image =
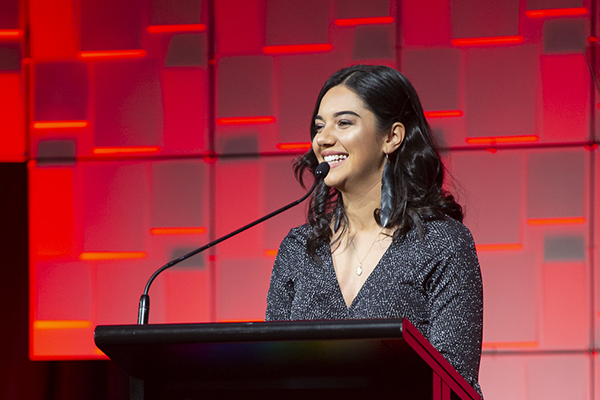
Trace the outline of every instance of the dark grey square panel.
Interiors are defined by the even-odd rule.
[[[152,228],[169,227],[198,227],[203,226],[202,214],[204,206],[204,202],[207,197],[206,190],[206,177],[205,164],[200,161],[182,161],[178,162],[157,162],[152,164]]]
[[[2,43],[0,46],[0,71],[20,71],[21,67],[21,52],[19,43]]]
[[[37,155],[37,161],[39,166],[55,166],[60,165],[71,166],[75,164],[76,150],[76,141],[73,139],[58,139],[56,140],[41,140],[38,142]]]
[[[263,116],[271,116],[272,64],[272,58],[265,56],[244,56],[240,57],[227,57],[220,59],[218,66],[217,88],[218,94],[218,106],[217,113],[218,117]]]
[[[344,19],[347,18],[357,18],[376,17],[389,16],[390,8],[389,0],[371,0],[367,1],[361,0],[338,0],[336,10],[336,18]]]
[[[585,239],[581,236],[566,236],[546,236],[544,239],[544,261],[585,261]]]
[[[566,19],[550,19],[544,22],[543,35],[543,42],[544,54],[580,53],[586,48],[588,35],[589,36],[587,20],[583,18],[570,18]]]
[[[578,217],[583,216],[584,177],[585,171],[585,165],[584,152],[570,151],[554,151],[550,152],[536,152],[529,155],[527,218],[545,218]]]
[[[501,1],[489,0],[450,0],[452,27],[452,38],[459,38],[509,36],[519,34],[519,0],[505,0]]]
[[[393,58],[394,54],[393,47],[393,33],[391,29],[391,25],[360,25],[355,28],[355,39],[354,44],[353,59],[357,60]]]
[[[411,82],[417,91],[425,111],[444,110],[457,110],[459,106],[458,102],[460,59],[460,50],[451,48],[433,48],[429,49],[408,50],[404,51],[402,59],[403,65],[402,71]]]
[[[266,42],[264,43],[269,46],[274,45],[313,44],[320,43],[328,43],[328,28],[329,24],[328,15],[328,9],[329,1],[325,0],[278,0],[267,2]]]
[[[199,24],[201,15],[201,0],[151,0],[150,10],[150,21],[151,25],[166,25],[189,24]]]
[[[583,0],[527,0],[526,5],[527,10],[549,9],[566,8],[575,8],[583,6]]]
[[[204,66],[206,63],[206,51],[202,34],[189,33],[187,34],[181,34],[173,35],[169,42],[165,64],[166,67],[183,67]]]
[[[257,154],[259,151],[259,132],[248,132],[250,131],[239,134],[231,135],[232,134],[219,135],[217,139],[216,150],[218,153],[225,154]]]
[[[478,137],[528,135],[535,135],[536,89],[539,72],[539,54],[537,45],[521,45],[517,46],[467,49],[467,55],[465,93],[466,102],[465,117],[467,121],[467,137]]]

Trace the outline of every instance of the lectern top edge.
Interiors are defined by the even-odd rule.
[[[277,340],[282,341],[364,339],[395,339],[402,338],[402,319],[372,320],[363,319],[359,320],[270,322],[222,323],[182,324],[110,325],[97,326],[95,332],[95,341],[98,346],[116,344],[130,344],[207,342],[218,343],[246,341],[247,342],[256,342]]]

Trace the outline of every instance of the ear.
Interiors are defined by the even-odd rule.
[[[383,146],[383,152],[386,154],[391,154],[399,148],[405,137],[405,127],[401,122],[397,122],[392,125],[389,131]]]

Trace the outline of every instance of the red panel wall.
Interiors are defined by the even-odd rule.
[[[600,341],[600,269],[598,249],[600,170],[598,162],[599,94],[589,70],[600,76],[599,5],[598,0],[434,0],[420,1],[380,0],[217,0],[55,1],[29,0],[27,9],[19,0],[6,0],[0,6],[0,162],[29,162],[30,196],[31,355],[32,359],[103,358],[93,343],[92,331],[97,324],[135,323],[138,299],[150,274],[161,265],[303,195],[291,172],[291,160],[306,149],[310,114],[320,86],[338,68],[357,63],[376,63],[397,67],[416,85],[431,126],[443,145],[451,179],[449,186],[467,208],[467,223],[476,241],[484,279],[485,307],[484,348],[481,381],[486,399],[600,399],[600,367],[596,350]],[[262,320],[270,271],[279,242],[289,229],[305,221],[303,205],[166,272],[152,285],[150,322]]]

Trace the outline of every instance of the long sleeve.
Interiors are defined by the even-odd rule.
[[[436,264],[431,268],[431,275],[426,284],[429,314],[429,323],[425,334],[433,345],[479,393],[482,393],[477,382],[481,352],[483,315],[482,286],[481,274],[473,241],[469,232],[465,229],[458,237],[454,236],[438,244],[440,252],[432,261]]]
[[[281,321],[290,320],[292,302],[294,297],[294,282],[292,275],[294,269],[298,268],[300,262],[299,257],[299,252],[294,250],[297,247],[293,244],[297,242],[290,232],[284,239],[279,248],[272,271],[269,290],[267,296],[266,321]]]

